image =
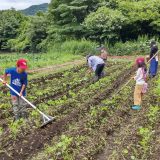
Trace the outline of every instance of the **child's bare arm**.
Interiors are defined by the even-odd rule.
[[[7,82],[7,74],[4,74],[3,81],[4,84],[8,83]]]
[[[22,88],[20,92],[20,96],[24,95],[23,94],[24,89],[25,91],[26,85],[22,85]]]

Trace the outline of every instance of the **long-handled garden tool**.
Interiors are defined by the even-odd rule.
[[[124,85],[124,86],[117,91],[114,95],[116,95],[122,90],[131,82],[132,78]],[[151,62],[153,58],[154,58],[158,55],[159,51],[147,62],[147,64]]]
[[[54,121],[55,118],[47,115],[45,114],[41,111],[34,105],[30,102],[23,96],[20,96],[20,94],[13,88],[8,84],[5,85],[14,92],[23,99],[26,103],[30,105],[33,109],[37,110],[37,112],[38,112],[42,115],[44,123],[43,123],[41,127],[44,127],[50,123]],[[0,78],[0,81],[3,83],[4,82],[2,78]]]

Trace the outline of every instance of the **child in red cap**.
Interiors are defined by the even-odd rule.
[[[10,75],[10,83],[11,87],[15,89],[21,96],[26,96],[26,92],[27,82],[28,84],[26,69],[28,68],[27,63],[28,62],[24,59],[19,59],[17,62],[17,63],[16,67],[6,69],[5,71],[4,78],[4,83],[5,83],[7,79],[7,75]],[[26,107],[26,103],[15,93],[11,90],[10,89],[11,98],[13,107],[13,111],[15,116],[15,120],[17,120],[21,118],[27,118]]]
[[[135,75],[134,79],[136,82],[136,84],[134,94],[134,105],[132,107],[133,110],[140,110],[141,108],[142,99],[143,93],[145,93],[147,88],[146,84],[147,70],[145,62],[145,59],[143,58],[139,58],[136,60],[136,64],[138,68],[138,69],[136,73],[136,77]]]

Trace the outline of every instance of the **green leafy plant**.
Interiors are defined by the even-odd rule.
[[[141,127],[140,129],[139,127],[139,134],[141,137],[141,141],[139,142],[143,149],[144,153],[147,152],[148,148],[148,144],[150,141],[150,140],[152,133],[150,129],[149,128],[145,128]]]
[[[65,136],[67,135],[62,135],[60,139],[59,144],[58,142],[55,146],[51,147],[48,147],[46,151],[47,153],[53,155],[54,153],[54,157],[68,159],[69,157],[68,149],[71,144],[72,144],[73,138],[69,137]]]

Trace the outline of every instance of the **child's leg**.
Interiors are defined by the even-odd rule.
[[[20,112],[21,118],[25,118],[26,120],[27,116],[27,110],[26,112],[27,105],[25,101],[23,99],[19,98],[20,106]]]
[[[140,106],[142,102],[142,89],[143,85],[137,85],[135,86],[134,97],[134,105],[139,105]]]
[[[20,119],[19,106],[19,98],[16,96],[11,96],[11,98],[13,109],[14,114],[15,118],[14,116],[15,120],[16,120]]]

